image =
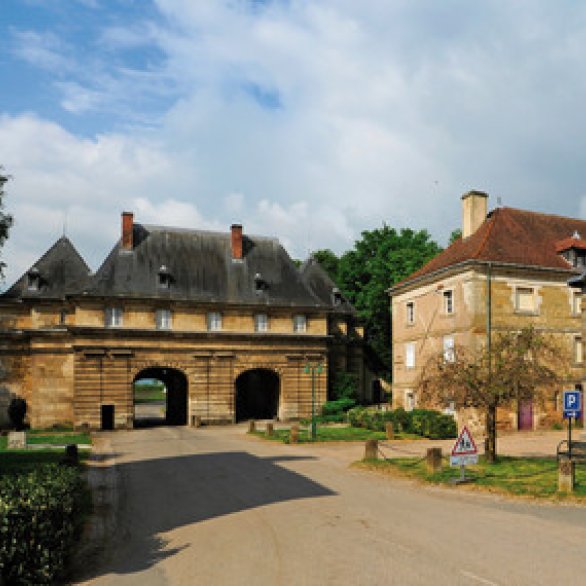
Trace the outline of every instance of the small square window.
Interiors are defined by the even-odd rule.
[[[172,314],[170,309],[157,309],[155,313],[156,328],[158,329],[167,330],[172,328]]]
[[[218,312],[209,312],[207,318],[208,331],[222,331],[222,314]]]
[[[267,332],[269,328],[268,318],[268,314],[256,314],[254,317],[254,324],[256,332]]]
[[[307,319],[305,315],[295,315],[293,318],[293,331],[297,333],[301,333],[306,332],[307,326]]]
[[[415,320],[415,313],[414,302],[407,302],[406,307],[406,320],[408,325],[414,324]]]
[[[517,287],[515,291],[515,307],[516,311],[526,313],[534,313],[536,308],[535,301],[534,288]]]
[[[123,311],[121,307],[107,307],[105,310],[105,323],[106,327],[118,327],[122,326],[123,320]]]
[[[572,314],[576,316],[581,315],[582,311],[582,297],[581,293],[575,292],[573,292],[572,297]]]
[[[444,312],[446,314],[452,314],[454,311],[454,307],[453,290],[448,290],[443,292],[443,296]]]

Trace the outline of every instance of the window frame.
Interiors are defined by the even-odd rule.
[[[572,316],[581,316],[582,312],[582,295],[581,291],[572,291],[571,296],[572,294],[571,301],[571,306]]]
[[[104,310],[104,323],[105,327],[114,328],[123,327],[124,308],[120,306],[107,306]]]
[[[442,291],[442,297],[443,311],[444,315],[453,315],[455,312],[455,298],[453,289],[447,289]]]
[[[409,325],[414,325],[415,323],[415,305],[414,301],[410,301],[406,302],[406,324]]]
[[[443,358],[445,363],[455,363],[455,340],[453,335],[447,335],[443,337]]]
[[[573,364],[581,367],[584,363],[584,350],[583,339],[581,335],[574,335],[572,345],[572,354]]]
[[[172,312],[170,308],[166,308],[157,308],[155,311],[155,325],[157,330],[172,330]],[[165,316],[165,318],[162,317]]]
[[[538,313],[537,308],[536,290],[535,287],[527,286],[523,285],[515,286],[514,297],[515,309],[515,313],[527,315],[535,315]],[[526,309],[522,308],[520,302],[521,298],[521,294],[526,294],[528,299],[530,292],[531,304],[531,309]]]
[[[405,369],[411,370],[416,368],[416,342],[405,342]]]
[[[223,325],[223,317],[221,312],[215,311],[209,311],[207,314],[207,327],[208,331],[213,332],[217,332],[222,331]]]
[[[293,333],[307,333],[308,320],[306,314],[294,314],[293,317]]]
[[[258,333],[265,333],[269,331],[269,318],[268,314],[264,313],[255,313],[254,316],[254,331]]]

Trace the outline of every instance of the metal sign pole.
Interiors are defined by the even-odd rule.
[[[568,427],[568,454],[570,461],[572,457],[572,418],[571,415],[568,419],[569,424]]]

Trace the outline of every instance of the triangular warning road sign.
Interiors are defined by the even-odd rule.
[[[468,455],[477,454],[477,449],[474,441],[470,433],[466,427],[464,427],[461,432],[451,452],[452,456]]]

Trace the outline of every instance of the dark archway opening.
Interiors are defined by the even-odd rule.
[[[134,427],[150,427],[160,425],[186,425],[188,418],[188,382],[184,372],[171,368],[154,367],[145,369],[138,373],[133,382],[134,412]]]
[[[236,400],[236,421],[238,422],[250,419],[272,419],[277,418],[279,402],[279,391],[280,383],[278,374],[273,371],[266,369],[254,369],[242,373],[236,380],[235,386]]]

